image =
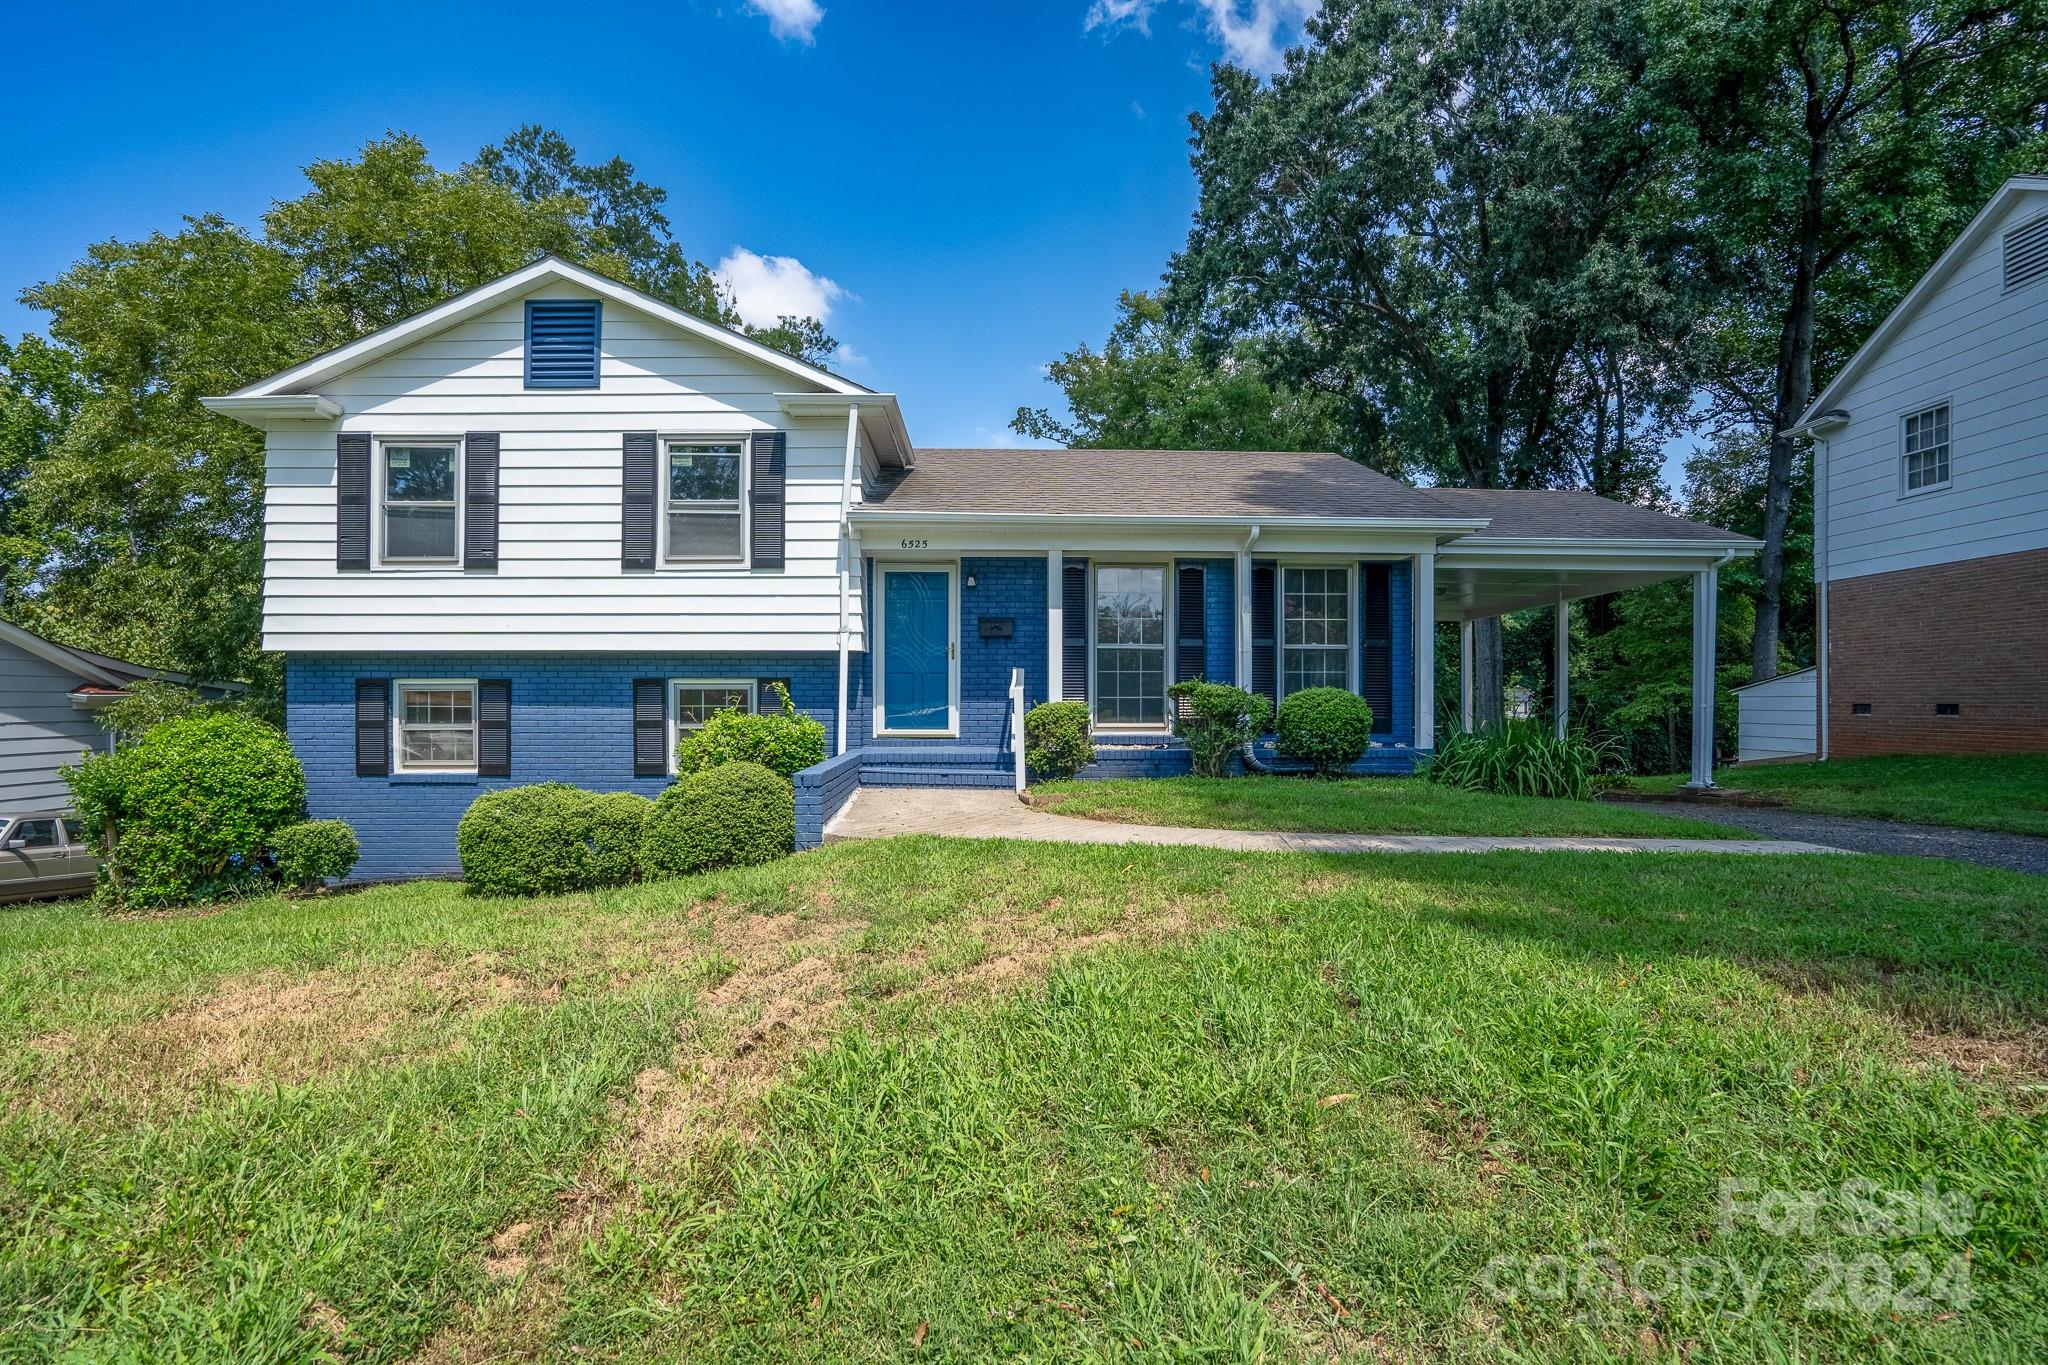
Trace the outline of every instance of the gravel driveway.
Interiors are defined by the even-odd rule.
[[[1782,808],[1720,806],[1705,802],[1657,802],[1630,802],[1675,816],[1717,822],[1771,838],[1805,841],[1860,852],[1946,858],[2048,877],[2048,838],[1861,818],[1804,813]]]

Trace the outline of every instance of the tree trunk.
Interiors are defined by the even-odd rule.
[[[1808,157],[1794,249],[1792,286],[1782,327],[1776,374],[1764,509],[1764,542],[1758,561],[1760,580],[1752,658],[1752,681],[1762,681],[1775,676],[1780,635],[1785,539],[1790,514],[1794,443],[1784,432],[1800,417],[1811,398],[1811,371],[1829,139],[1828,113],[1817,94],[1810,94],[1807,113]]]
[[[1500,618],[1488,617],[1474,621],[1471,669],[1473,697],[1473,721],[1476,729],[1499,727],[1504,715],[1503,681],[1504,667]]]

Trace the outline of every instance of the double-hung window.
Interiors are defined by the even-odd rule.
[[[1157,726],[1166,724],[1167,648],[1167,569],[1163,566],[1103,566],[1096,570],[1094,623],[1096,690],[1094,720],[1101,726]]]
[[[396,685],[396,769],[401,772],[474,771],[477,766],[477,686],[474,680],[440,680],[399,681]]]
[[[670,440],[665,443],[665,560],[675,563],[725,564],[745,562],[745,495],[748,442],[743,438],[720,440]]]
[[[1946,486],[1950,479],[1949,408],[1945,403],[1906,416],[1904,423],[1903,490],[1909,493]]]
[[[751,714],[757,710],[757,683],[752,679],[735,680],[676,679],[669,683],[669,708],[670,730],[668,747],[670,768],[674,769],[677,746],[684,735],[701,728],[712,715],[724,710],[735,710]]]
[[[1350,688],[1351,632],[1350,570],[1345,567],[1309,567],[1282,568],[1282,648],[1281,689],[1283,695],[1315,687]]]
[[[379,485],[381,560],[398,564],[454,564],[459,562],[460,538],[460,442],[395,441],[383,444]]]

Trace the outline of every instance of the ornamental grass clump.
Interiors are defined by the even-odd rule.
[[[1455,733],[1442,740],[1425,770],[1428,780],[1451,787],[1507,795],[1587,800],[1594,795],[1597,774],[1611,755],[1609,747],[1576,733],[1560,740],[1549,726],[1527,719],[1510,719],[1497,726],[1491,726],[1469,733]]]

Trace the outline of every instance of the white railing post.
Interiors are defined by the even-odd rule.
[[[1013,668],[1009,691],[1012,716],[1011,731],[1014,765],[1013,785],[1015,792],[1021,795],[1026,785],[1025,728],[1025,672],[1021,668]]]

